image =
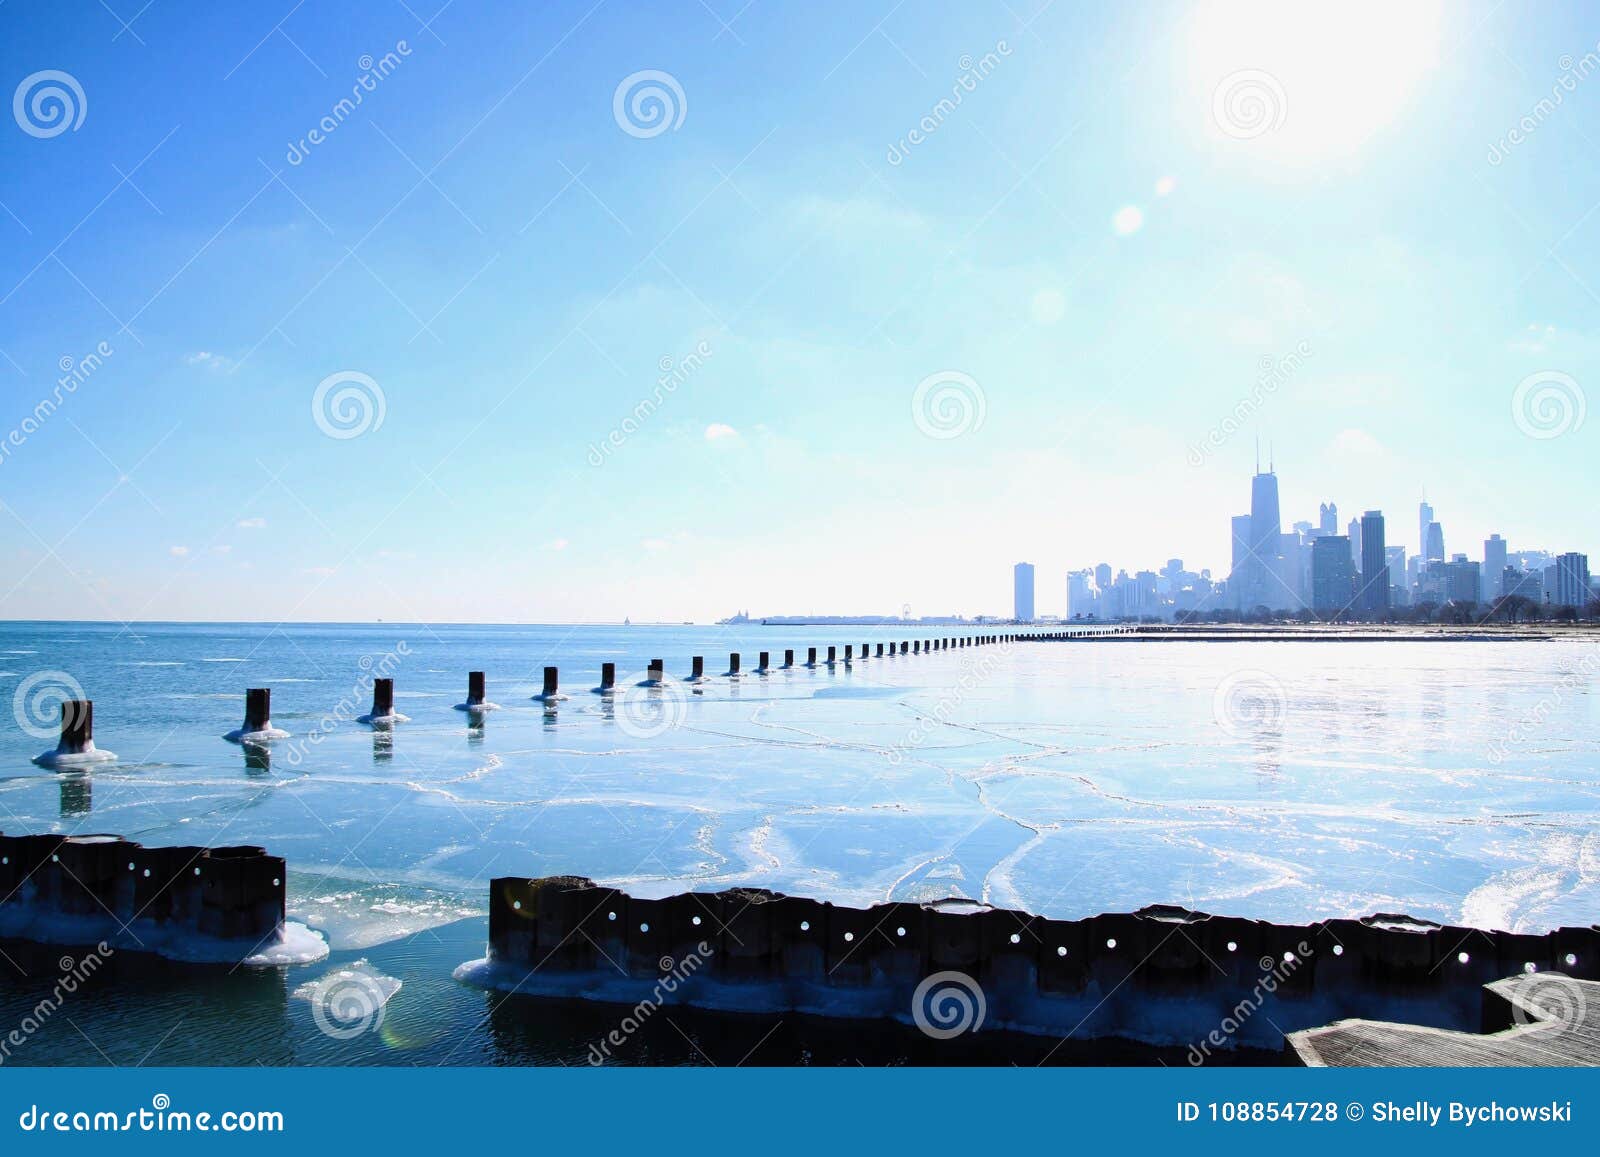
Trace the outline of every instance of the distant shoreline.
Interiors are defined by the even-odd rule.
[[[1088,625],[1063,625],[1046,627],[1047,633],[1065,633],[1067,637],[1043,640],[1053,642],[1179,642],[1183,641],[1228,642],[1292,641],[1307,642],[1440,642],[1552,641],[1557,639],[1590,637],[1600,642],[1600,629],[1590,626],[1511,625],[1315,624],[1276,624],[1264,625],[1216,624],[1146,624],[1117,627],[1109,624],[1103,629]]]

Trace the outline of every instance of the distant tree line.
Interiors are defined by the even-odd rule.
[[[1410,606],[1389,608],[1377,613],[1352,608],[1333,614],[1306,609],[1273,609],[1261,604],[1246,612],[1223,607],[1182,612],[1173,617],[1176,623],[1244,624],[1318,623],[1322,622],[1472,625],[1476,624],[1553,622],[1557,623],[1600,622],[1600,599],[1592,599],[1581,607],[1541,603],[1520,595],[1506,595],[1487,603],[1472,601],[1423,601]],[[1124,619],[1119,621],[1158,621],[1147,617],[1141,620]]]

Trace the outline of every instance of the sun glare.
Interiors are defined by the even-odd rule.
[[[1437,0],[1385,4],[1356,0],[1336,7],[1301,3],[1211,2],[1199,4],[1191,18],[1186,44],[1191,82],[1188,91],[1195,120],[1203,121],[1206,134],[1217,141],[1249,141],[1253,150],[1275,161],[1301,163],[1349,157],[1403,113],[1416,87],[1439,61],[1441,8]]]

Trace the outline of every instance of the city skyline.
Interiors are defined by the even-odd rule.
[[[1317,612],[1319,617],[1380,617],[1422,603],[1491,606],[1505,596],[1518,596],[1536,604],[1583,609],[1598,597],[1585,550],[1525,546],[1517,549],[1497,530],[1483,540],[1477,553],[1447,548],[1444,526],[1426,495],[1418,503],[1418,551],[1389,539],[1389,520],[1382,509],[1366,509],[1339,533],[1339,503],[1331,499],[1317,503],[1317,520],[1301,519],[1284,528],[1275,463],[1269,454],[1267,470],[1261,470],[1259,452],[1250,482],[1249,513],[1230,516],[1231,562],[1220,577],[1207,568],[1189,569],[1180,556],[1170,556],[1158,571],[1144,566],[1131,573],[1105,562],[1067,572],[1065,614],[1039,617],[1094,618],[1171,617],[1219,612]],[[1027,608],[1034,608],[1034,567],[1018,563],[1016,617],[1022,619],[1021,568],[1027,566]]]
[[[1529,421],[1546,386],[1600,381],[1591,269],[1600,268],[1600,181],[1572,168],[1600,95],[1586,82],[1510,152],[1496,144],[1548,92],[1563,54],[1584,62],[1596,39],[1579,10],[1530,23],[1485,1],[1464,17],[1466,38],[1428,4],[1370,11],[1390,31],[1382,93],[1352,87],[1304,44],[1364,50],[1349,12],[1202,5],[1159,23],[1128,10],[948,3],[876,16],[842,4],[807,13],[753,5],[728,37],[709,13],[542,7],[477,22],[455,7],[429,28],[402,6],[301,6],[283,22],[151,6],[137,44],[99,7],[0,5],[0,70],[11,93],[41,69],[69,73],[85,95],[82,122],[61,131],[0,122],[0,615],[16,618],[508,621],[711,621],[739,608],[842,613],[1008,609],[994,559],[1030,559],[1043,577],[1106,558],[1227,570],[1228,544],[1206,512],[1235,509],[1257,435],[1295,465],[1279,496],[1293,520],[1336,493],[1343,517],[1388,509],[1390,540],[1404,542],[1423,482],[1457,539],[1576,544],[1588,536],[1597,461],[1580,408],[1558,429]],[[1267,71],[1286,93],[1285,117],[1256,133],[1217,116],[1218,83],[1243,68]],[[682,90],[682,123],[640,126],[614,113],[624,80],[655,69]],[[1041,612],[1061,603],[1054,576],[1038,587]]]

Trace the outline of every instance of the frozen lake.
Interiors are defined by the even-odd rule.
[[[252,626],[0,625],[0,694],[38,693],[62,672],[96,701],[96,741],[121,757],[81,775],[44,770],[29,761],[51,744],[8,720],[0,750],[0,827],[9,832],[114,832],[149,843],[261,843],[290,862],[290,914],[325,932],[335,948],[362,948],[481,911],[491,875],[584,874],[644,896],[745,884],[857,904],[959,895],[1066,919],[1168,901],[1219,913],[1292,921],[1384,911],[1521,931],[1592,920],[1600,871],[1594,642],[1080,642],[999,646],[755,674],[757,653],[867,643],[945,633],[913,628]],[[221,739],[241,723],[246,686],[271,686],[274,724],[292,734],[263,753]],[[386,732],[352,722],[370,706],[369,675],[386,669],[396,680],[396,707],[411,719]],[[475,721],[460,711],[468,669],[485,669],[494,710]],[[545,664],[560,666],[565,699],[549,707],[534,700]],[[591,692],[603,661],[616,662],[622,691],[613,702]],[[649,693],[634,688],[652,657],[665,660],[669,685]],[[683,684],[693,654],[705,655],[706,683]],[[733,650],[743,653],[743,677],[722,677]]]
[[[1296,922],[1385,911],[1514,931],[1593,922],[1600,871],[1595,685],[1600,656],[1592,642],[1118,642],[1023,643],[756,673],[757,654],[845,646],[956,633],[926,629],[624,628],[0,624],[0,688],[15,708],[0,740],[0,830],[120,833],[150,845],[260,843],[287,859],[290,915],[328,938],[331,958],[272,970],[186,966],[124,952],[9,1064],[584,1063],[619,1016],[615,1006],[503,998],[451,979],[455,966],[484,952],[486,881],[493,875],[584,874],[644,896],[745,884],[854,904],[962,896],[1067,919],[1170,902],[1218,913]],[[956,1053],[893,1021],[872,1029],[790,1015],[777,1021],[675,1009],[629,1043],[618,1063],[1108,1063],[1119,1046],[1080,1041],[970,1039]],[[120,758],[79,772],[44,770],[31,760],[54,743],[54,693],[77,685],[96,702],[96,742]],[[23,1024],[68,957],[14,941],[6,945],[0,1007]],[[291,734],[262,750],[230,743],[248,686],[273,688],[273,724]],[[404,723],[382,731],[361,724],[374,674],[391,674]],[[457,710],[471,669],[485,669],[492,710],[477,718]],[[342,986],[362,1003],[358,1020],[329,1024],[326,1008]],[[1478,999],[1470,993],[1413,1014],[1448,1025]],[[546,664],[560,667],[564,700],[535,703]],[[594,695],[602,662],[617,663],[619,694]],[[656,657],[668,672],[661,690],[635,687]],[[692,655],[705,656],[706,682],[685,684]],[[1123,1058],[1185,1064],[1182,1049]],[[742,653],[744,674],[726,678],[730,651]],[[1275,1012],[1319,1023],[1313,1010]]]

